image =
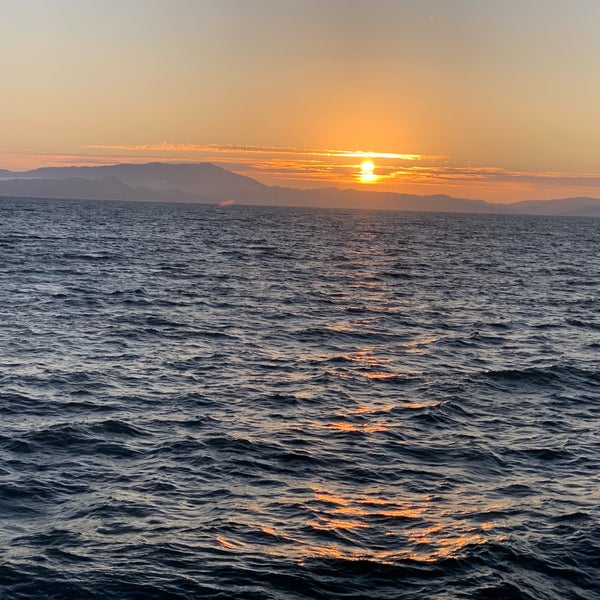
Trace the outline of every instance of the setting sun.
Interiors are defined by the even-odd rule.
[[[372,160],[366,160],[361,163],[360,168],[361,168],[359,180],[363,183],[370,183],[376,181],[378,177],[374,172],[375,166]]]

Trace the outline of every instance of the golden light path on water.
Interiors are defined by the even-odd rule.
[[[279,520],[261,502],[245,507],[244,526],[262,534],[265,546],[264,551],[277,558],[293,560],[301,565],[312,559],[330,559],[352,561],[366,561],[393,566],[402,561],[432,563],[459,556],[466,548],[502,540],[503,536],[497,530],[496,513],[508,509],[509,505],[478,500],[460,488],[443,496],[430,494],[403,496],[399,488],[397,495],[388,489],[368,487],[358,490],[348,486],[340,490],[330,484],[316,483],[310,487],[309,497],[287,498],[307,515],[301,528]],[[332,436],[355,434],[376,440],[390,430],[402,428],[404,423],[397,416],[399,410],[435,409],[439,402],[417,398],[397,402],[372,399],[333,414],[330,422],[308,420],[304,425],[305,430],[329,430]],[[334,375],[343,379],[352,377],[379,380],[402,378],[407,374],[392,371],[394,359],[377,355],[375,348],[366,348],[341,356],[347,367],[331,370]],[[220,536],[215,539],[223,550],[236,553],[252,552],[252,544],[237,538]],[[425,351],[428,345],[437,342],[436,338],[424,336],[403,344],[409,352]],[[371,540],[371,544],[364,544],[362,540]]]
[[[301,564],[313,558],[327,558],[354,561],[367,561],[391,565],[407,560],[424,563],[433,563],[458,556],[468,547],[502,541],[504,536],[495,531],[498,525],[494,518],[495,512],[509,510],[509,503],[492,503],[463,508],[460,496],[444,498],[443,508],[434,496],[424,496],[418,501],[403,501],[399,499],[388,499],[369,489],[360,494],[341,494],[327,487],[313,486],[313,499],[304,507],[313,514],[304,524],[308,531],[322,537],[344,538],[344,541],[316,542],[312,537],[294,530],[285,523],[271,521],[266,514],[263,519],[250,519],[243,523],[253,531],[262,533],[266,552],[273,556],[293,560]],[[225,549],[236,552],[252,552],[252,545],[240,539],[219,536],[215,539]],[[362,539],[385,539],[385,550],[380,545],[368,547],[350,541],[362,535]],[[254,506],[255,511],[260,511],[260,507]],[[469,518],[477,516],[477,520]]]

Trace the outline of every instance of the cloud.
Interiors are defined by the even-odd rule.
[[[360,150],[312,149],[288,147],[268,146],[233,145],[209,144],[174,143],[163,142],[156,144],[89,145],[82,147],[86,149],[125,151],[197,153],[220,153],[234,155],[243,154],[266,155],[279,155],[350,158],[371,158],[394,159],[406,161],[439,160],[447,157],[439,155],[426,155],[413,153],[381,152]]]
[[[541,172],[509,170],[497,167],[452,166],[436,164],[404,164],[400,167],[392,161],[377,161],[375,170],[379,188],[389,190],[398,189],[405,184],[427,186],[468,187],[483,189],[487,186],[497,186],[528,188],[533,189],[540,186],[571,187],[592,190],[600,187],[600,174],[573,173],[545,171]],[[358,163],[312,160],[297,158],[265,157],[251,161],[232,162],[216,160],[222,166],[253,177],[285,179],[303,181],[320,181],[324,183],[343,184],[353,183],[360,180],[360,172]]]
[[[531,184],[550,184],[554,185],[600,187],[600,174],[571,173],[559,172],[537,172],[510,170],[494,167],[478,167],[417,166],[398,169],[389,168],[384,177],[397,180],[408,179],[412,181],[479,183],[509,183],[513,182]]]

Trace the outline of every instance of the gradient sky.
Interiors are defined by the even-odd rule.
[[[361,187],[360,164],[369,152],[376,169],[369,188],[421,194],[438,193],[495,201],[587,195],[600,197],[600,1],[594,0],[127,0],[1,0],[0,49],[3,83],[0,104],[0,167],[22,169],[51,164],[93,164],[154,160],[211,161],[268,183],[298,187]]]

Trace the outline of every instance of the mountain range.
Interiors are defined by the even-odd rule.
[[[235,203],[239,204],[355,208],[421,211],[581,216],[600,216],[600,199],[583,197],[548,200],[533,200],[507,204],[489,203],[485,201],[462,199],[444,195],[417,195],[367,190],[329,188],[309,189],[298,189],[264,185],[253,179],[232,172],[210,163],[181,164],[163,163],[119,164],[106,166],[64,167],[47,167],[21,172],[0,169],[0,197],[22,197],[200,203]]]

